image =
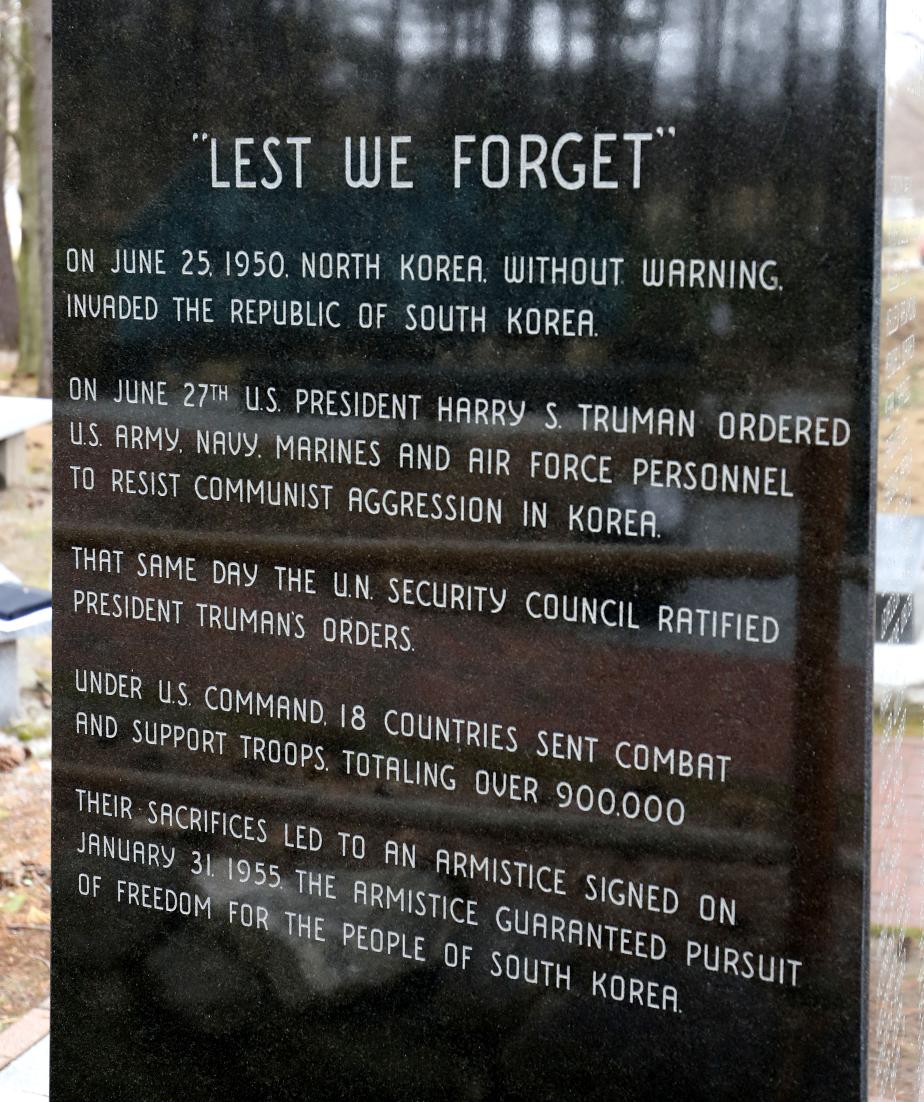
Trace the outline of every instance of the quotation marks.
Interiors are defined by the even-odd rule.
[[[207,132],[195,132],[192,136],[192,142],[201,141],[206,141],[209,136]]]
[[[661,139],[667,135],[672,138],[676,136],[676,129],[674,126],[664,127],[655,127],[655,131]]]

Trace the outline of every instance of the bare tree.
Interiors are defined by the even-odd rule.
[[[560,71],[565,74],[570,74],[572,68],[573,60],[574,20],[573,0],[560,0],[559,8],[560,20],[561,50],[559,61]]]
[[[613,62],[614,54],[618,47],[618,39],[626,0],[595,0],[593,11],[593,26],[594,48],[593,66],[596,80],[610,82],[611,78],[610,68]]]
[[[37,148],[38,174],[39,242],[41,281],[41,364],[39,372],[39,394],[50,395],[52,391],[53,313],[52,301],[53,229],[52,184],[53,177],[52,112],[52,0],[32,0],[33,38],[33,59],[36,73],[35,90],[35,139]]]
[[[20,164],[20,192],[22,211],[22,237],[19,260],[20,336],[19,347],[19,371],[38,379],[39,392],[47,395],[51,390],[51,298],[50,293],[51,243],[51,0],[20,0],[18,69],[19,73],[19,118],[15,138]]]
[[[401,33],[403,0],[391,0],[384,29],[385,50],[382,71],[382,121],[385,129],[390,129],[394,126],[397,113],[401,66]]]
[[[521,70],[525,69],[529,64],[533,13],[533,0],[510,0],[504,54],[505,62]]]
[[[1,0],[0,5],[0,348],[15,349],[18,344],[19,312],[16,278],[5,203],[5,191],[8,174],[8,149],[9,145],[7,127],[10,114],[10,82],[13,68],[12,61],[16,53],[13,41],[14,25],[11,0]]]

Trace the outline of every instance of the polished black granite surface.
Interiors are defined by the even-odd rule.
[[[53,1072],[54,1099],[634,1100],[859,1100],[863,1075],[870,466],[880,34],[875,0],[441,0],[66,0],[55,9],[56,466]],[[378,135],[378,185],[357,187],[362,139],[371,183]]]

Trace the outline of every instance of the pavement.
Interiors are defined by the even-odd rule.
[[[36,1102],[49,1099],[49,1061],[50,1041],[48,1033],[0,1071],[0,1099],[4,1102]]]
[[[914,730],[913,725],[921,721],[908,718],[908,728],[902,737],[878,740],[874,746],[872,789],[872,846],[871,922],[875,925],[904,930],[919,938],[924,934],[924,808],[924,738],[920,729]]]

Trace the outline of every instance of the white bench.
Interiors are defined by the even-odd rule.
[[[52,418],[52,404],[50,399],[11,397],[0,397],[0,489],[23,484],[27,473],[26,444],[26,430],[50,422]]]
[[[0,619],[0,728],[7,726],[15,717],[19,710],[19,677],[17,643],[20,638],[49,633],[51,629],[52,612],[49,601],[48,605],[11,619]],[[0,563],[0,582],[6,583],[19,581],[11,572]]]

